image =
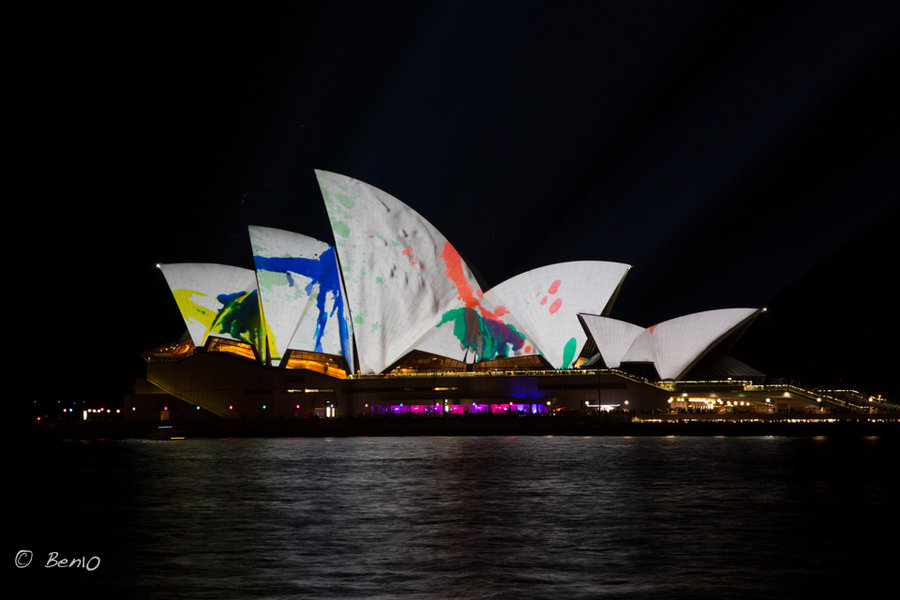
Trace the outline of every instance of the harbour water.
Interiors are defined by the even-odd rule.
[[[35,594],[86,591],[94,598],[326,599],[341,598],[557,598],[847,598],[891,588],[898,561],[898,442],[885,436],[752,437],[576,436],[454,437],[386,437],[68,441],[25,444],[16,465],[15,509],[8,514],[8,581]],[[31,557],[25,568],[12,564],[22,556]]]

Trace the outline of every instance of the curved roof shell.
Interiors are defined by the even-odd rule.
[[[760,309],[748,308],[735,308],[705,311],[679,317],[645,328],[621,321],[595,315],[581,314],[581,318],[594,340],[607,367],[616,368],[625,363],[653,362],[660,379],[679,380],[708,352],[741,326],[747,323],[759,314]]]
[[[705,354],[739,326],[758,315],[760,309],[748,308],[713,310],[695,313],[666,321],[648,329],[651,335],[656,356],[656,369],[662,379],[679,379]]]
[[[578,313],[606,313],[630,266],[626,264],[600,261],[573,261],[536,268],[511,278],[492,288],[485,294],[494,304],[513,315],[527,331],[534,346],[532,353],[540,353],[556,369],[570,368],[583,349],[587,336],[578,319]]]
[[[255,271],[247,269],[212,263],[179,263],[159,265],[172,292],[195,347],[204,347],[209,336],[246,342],[255,348],[259,356],[263,355],[265,325],[260,312]]]
[[[272,337],[269,348],[273,364],[278,365],[289,349],[319,352],[344,356],[352,369],[353,361],[352,328],[334,249],[331,245],[308,236],[284,230],[250,225],[249,231],[262,309]]]
[[[256,271],[211,263],[189,263],[160,265],[196,347],[205,346],[209,335],[250,343],[259,357],[269,355],[277,366],[290,349],[344,356],[350,368],[364,374],[383,373],[415,349],[468,363],[539,354],[556,369],[570,368],[591,336],[605,364],[612,369],[624,363],[651,362],[662,379],[679,379],[711,349],[754,318],[760,310],[744,308],[707,311],[674,319],[646,328],[606,317],[630,265],[601,261],[575,261],[545,266],[519,274],[483,293],[474,274],[449,241],[419,213],[386,192],[358,180],[331,172],[315,171],[335,238],[335,246],[298,233],[258,226],[249,227]]]
[[[337,252],[353,320],[360,373],[380,373],[422,343],[429,347],[444,348],[452,335],[456,340],[455,354],[471,352],[481,360],[523,351],[527,341],[522,333],[482,302],[482,292],[472,271],[445,237],[421,215],[388,193],[358,180],[318,169],[316,173],[335,238]],[[436,335],[433,328],[446,328]],[[454,356],[448,350],[439,353]]]
[[[628,352],[635,344],[636,339],[646,332],[645,328],[623,321],[593,314],[581,314],[580,316],[586,328],[590,333],[605,364],[609,368],[618,368]],[[647,348],[646,354],[646,360],[636,362],[654,362],[652,354],[645,341],[643,347]]]

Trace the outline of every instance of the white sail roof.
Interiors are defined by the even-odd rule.
[[[444,315],[460,297],[459,288],[473,288],[474,276],[444,236],[419,214],[389,194],[356,179],[317,169],[316,173],[334,234],[338,255],[353,319],[360,373],[379,373],[413,349],[416,343],[443,319]]]
[[[513,277],[490,289],[485,295],[492,303],[513,315],[528,332],[536,353],[541,353],[555,369],[570,368],[588,339],[578,319],[578,313],[603,313],[630,268],[627,264],[599,261],[575,261],[540,267]]]
[[[615,368],[623,363],[652,362],[660,378],[676,380],[684,376],[689,369],[712,348],[738,327],[757,315],[761,310],[750,308],[736,308],[705,311],[675,318],[647,328],[599,316],[584,314],[580,315],[598,347],[600,353],[608,367]]]
[[[593,314],[581,314],[582,321],[594,340],[606,366],[610,368],[618,368],[626,354],[632,347],[636,339],[645,332],[645,328],[623,321]],[[652,352],[646,351],[646,362],[653,362]],[[642,346],[647,347],[646,341]]]
[[[687,315],[666,321],[648,329],[651,334],[656,355],[656,369],[662,379],[678,379],[712,347],[745,321],[757,315],[760,311],[752,308],[737,308],[705,311]]]
[[[360,372],[379,373],[416,348],[471,362],[521,354],[530,346],[525,333],[501,311],[486,301],[474,275],[455,249],[438,230],[414,210],[386,192],[352,178],[325,171],[316,171],[334,234],[341,269],[353,318]]]
[[[249,343],[260,352],[263,346],[263,326],[261,322],[255,273],[251,270],[232,266],[210,263],[178,263],[158,265],[162,272],[172,292],[195,347],[203,347],[209,335]]]
[[[648,329],[643,329],[635,338],[632,344],[621,359],[621,362],[628,363],[652,363],[657,366],[656,350],[651,333]]]
[[[333,247],[326,243],[298,233],[266,227],[250,226],[249,230],[261,302],[271,340],[269,346],[273,364],[278,365],[289,349],[304,350],[344,356],[352,371],[353,361],[352,331],[349,311],[345,305],[343,288]]]

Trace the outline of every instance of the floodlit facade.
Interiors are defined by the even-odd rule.
[[[692,314],[645,328],[608,317],[630,266],[615,262],[584,260],[547,265],[524,272],[485,291],[453,245],[420,214],[390,194],[358,180],[328,171],[315,171],[334,237],[334,245],[294,232],[259,226],[248,227],[254,269],[197,263],[159,265],[187,327],[194,348],[174,347],[149,353],[155,386],[225,417],[236,413],[235,406],[261,394],[260,407],[277,397],[298,410],[308,401],[330,414],[343,404],[342,414],[501,412],[545,413],[562,402],[583,407],[627,406],[630,401],[657,408],[662,387],[620,370],[632,364],[652,364],[660,381],[682,379],[711,349],[755,319],[758,309],[728,309]],[[214,352],[196,352],[197,348],[238,354],[226,369]],[[432,380],[397,383],[399,376],[431,376]],[[182,373],[185,357],[194,357],[191,376]],[[600,364],[603,369],[580,369],[582,365]]]

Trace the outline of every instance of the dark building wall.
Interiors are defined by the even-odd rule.
[[[180,361],[148,363],[147,378],[151,384],[191,405],[197,405],[223,418],[295,418],[323,412],[328,407],[333,407],[332,416],[353,416],[368,413],[373,405],[454,404],[495,404],[511,402],[550,404],[551,409],[580,411],[603,404],[617,404],[634,412],[665,408],[668,393],[654,386],[618,375],[595,371],[580,371],[525,373],[506,372],[387,376],[370,376],[352,379],[339,379],[309,371],[267,367],[226,353],[199,352]]]

